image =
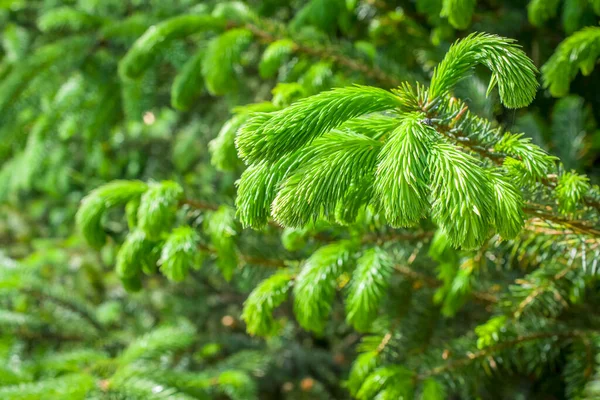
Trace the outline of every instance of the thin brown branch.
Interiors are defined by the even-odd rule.
[[[600,236],[600,230],[594,228],[590,226],[586,223],[582,221],[574,220],[570,220],[566,218],[549,213],[544,211],[540,205],[530,203],[523,208],[526,213],[535,217],[547,220],[567,227],[576,232],[593,236]]]
[[[364,236],[361,241],[363,244],[370,243],[379,243],[395,241],[406,241],[425,240],[429,239],[433,236],[434,232],[430,231],[424,231],[420,232],[393,232],[382,234],[369,234]]]
[[[340,51],[333,47],[313,47],[300,44],[295,42],[293,50],[298,53],[304,54],[324,60],[328,60],[333,62],[339,66],[351,71],[360,73],[367,77],[376,81],[384,86],[391,87],[396,87],[402,82],[395,77],[387,73],[376,66],[371,66],[361,61],[354,59],[342,54]],[[282,38],[271,33],[254,24],[246,24],[244,27],[249,30],[257,37],[259,41],[265,44],[271,43]]]
[[[556,260],[565,263],[567,266],[558,272],[546,282],[538,286],[523,300],[518,304],[516,311],[512,314],[516,318],[520,318],[526,307],[542,294],[551,289],[554,283],[566,277],[568,273],[578,268],[580,266],[573,261],[577,254],[573,254],[571,259],[569,260],[562,258]],[[564,298],[557,290],[553,291],[556,300],[562,304],[566,309],[569,305],[568,303]],[[514,282],[519,285],[529,285],[533,286],[534,284],[526,280],[518,279]]]
[[[417,271],[406,266],[398,264],[394,266],[395,271],[396,271],[407,278],[422,283],[426,286],[432,288],[436,288],[442,286],[442,282],[435,278]],[[491,303],[493,304],[498,302],[497,297],[492,294],[484,292],[478,291],[474,291],[470,294],[477,300],[486,303]]]
[[[416,281],[422,282],[424,284],[429,287],[434,288],[441,286],[441,282],[433,277],[414,270],[408,267],[403,265],[398,264],[393,267],[397,272],[409,279]]]
[[[434,368],[419,374],[415,379],[420,381],[436,375],[455,370],[466,366],[480,359],[485,358],[495,353],[517,345],[531,341],[552,338],[584,338],[597,331],[588,331],[574,330],[566,332],[543,332],[530,335],[526,335],[520,336],[514,339],[491,346],[473,353],[468,353],[465,357],[451,361],[444,365],[440,366]]]
[[[185,199],[180,202],[181,205],[187,205],[195,209],[201,210],[205,210],[214,211],[218,209],[218,205],[207,203],[203,201],[194,200],[190,199]]]
[[[392,334],[389,332],[385,334],[377,348],[377,353],[381,353],[386,347],[390,341],[392,337]]]
[[[381,243],[395,241],[411,241],[426,240],[432,237],[434,233],[433,231],[422,231],[420,232],[389,232],[380,234],[374,233],[365,235],[361,241],[362,244],[375,243]],[[189,199],[185,199],[180,202],[181,205],[187,205],[195,209],[200,210],[214,211],[218,209],[218,205],[211,204],[206,202]],[[317,234],[313,237],[320,242],[330,242],[335,240],[339,240],[339,238],[324,236],[326,235]],[[268,224],[273,227],[279,229],[283,229],[280,225],[274,221],[270,220]]]
[[[238,253],[239,255],[240,261],[251,264],[275,268],[283,268],[287,266],[286,262],[292,262],[293,260],[270,259],[242,254],[243,253]],[[198,245],[198,247],[202,251],[215,255],[218,253],[214,248],[203,244]]]

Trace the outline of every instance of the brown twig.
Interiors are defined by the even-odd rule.
[[[373,243],[380,243],[394,241],[404,241],[427,240],[433,236],[434,232],[430,231],[422,231],[420,232],[389,232],[381,234],[374,233],[365,235],[361,241],[362,244]],[[180,202],[181,205],[187,205],[195,209],[199,210],[214,211],[218,209],[217,205],[212,204],[202,201],[198,201],[189,199],[185,199]],[[324,242],[328,242],[340,239],[317,234],[315,237],[316,240]],[[283,229],[280,225],[274,221],[270,220],[268,224],[277,229]]]
[[[594,236],[600,236],[600,230],[594,228],[588,225],[584,221],[570,220],[560,216],[545,212],[540,205],[530,203],[523,208],[526,213],[535,217],[547,220],[568,227],[572,230],[579,233]]]
[[[429,239],[433,236],[434,232],[430,231],[424,231],[420,232],[393,232],[382,234],[369,234],[364,236],[361,241],[363,244],[370,243],[378,243],[396,241],[406,241],[425,240]]]
[[[218,209],[218,205],[207,203],[203,201],[194,200],[190,199],[185,199],[180,202],[181,205],[187,205],[195,209],[202,210],[216,211]]]
[[[412,280],[423,283],[428,287],[432,288],[436,288],[442,286],[442,282],[435,278],[425,274],[419,272],[406,266],[402,265],[395,265],[394,268],[397,272]],[[471,294],[475,299],[485,303],[490,303],[494,304],[498,302],[497,297],[489,293],[477,291],[473,291]]]
[[[437,375],[463,367],[472,363],[479,359],[487,357],[494,353],[526,342],[531,341],[549,338],[584,338],[596,331],[588,331],[574,330],[566,332],[543,332],[530,335],[520,336],[515,339],[500,343],[486,348],[473,353],[468,353],[466,357],[451,361],[444,365],[432,369],[417,375],[416,380],[421,381],[429,377]]]
[[[358,72],[369,78],[374,80],[385,86],[394,87],[399,85],[401,81],[385,72],[376,66],[371,66],[365,63],[346,56],[333,47],[312,47],[294,42],[293,51],[304,54],[324,60],[329,60],[342,67],[354,72]],[[249,30],[263,43],[271,43],[282,38],[280,38],[254,24],[246,24],[244,27]]]

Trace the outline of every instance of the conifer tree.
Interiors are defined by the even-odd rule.
[[[392,399],[549,398],[592,399],[600,396],[600,327],[595,316],[600,236],[600,196],[594,160],[597,155],[595,118],[598,2],[585,0],[502,2],[481,0],[353,1],[223,1],[10,0],[0,3],[3,42],[0,63],[0,183],[2,252],[0,267],[0,398],[231,399]]]

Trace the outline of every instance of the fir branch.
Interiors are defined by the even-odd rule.
[[[290,271],[284,270],[272,275],[262,282],[254,289],[245,302],[242,318],[247,324],[247,332],[253,335],[269,336],[277,331],[277,326],[273,317],[274,310],[282,304],[287,299],[288,293],[292,287],[295,277]]]
[[[354,185],[371,187],[372,175],[381,145],[378,141],[356,134],[332,132],[317,140],[310,146],[310,151],[316,154],[307,161],[285,180],[280,185],[279,190],[272,204],[272,214],[275,220],[285,226],[300,227],[319,218],[331,219],[339,203],[348,204],[346,200],[349,194],[357,196],[348,189]],[[368,194],[364,197],[368,202]],[[364,202],[356,207],[364,206]]]
[[[294,289],[294,311],[299,324],[305,329],[319,333],[323,331],[327,318],[331,312],[336,288],[336,281],[344,270],[348,268],[352,246],[347,240],[322,247],[311,255],[296,278]]]
[[[80,316],[96,329],[95,330],[101,333],[105,331],[104,326],[90,313],[82,306],[74,304],[63,298],[54,295],[47,291],[37,289],[33,287],[25,287],[18,289],[22,292],[44,301],[49,301],[54,303],[71,311]]]
[[[175,39],[185,37],[194,33],[209,30],[219,30],[225,27],[224,21],[220,19],[205,15],[182,15],[164,21],[157,25],[150,27],[134,44],[119,64],[119,74],[124,79],[133,79],[139,77],[151,64],[159,54],[158,49]]]
[[[289,107],[271,114],[259,114],[241,128],[236,139],[236,143],[240,157],[249,164],[259,162],[264,160],[272,162],[280,159],[284,155],[292,152],[310,144],[313,140],[338,127],[350,119],[375,112],[393,109],[401,105],[399,99],[388,91],[373,87],[355,85],[348,87],[339,88],[302,99],[294,103]]]
[[[558,97],[566,95],[568,92],[570,84],[577,74],[579,70],[585,75],[590,75],[595,66],[600,55],[600,27],[586,27],[570,36],[560,44],[553,55],[541,68],[544,88],[548,88],[553,96]]]
[[[186,198],[180,201],[180,205],[186,205],[198,210],[203,210],[216,211],[219,207],[219,206],[215,204],[211,204],[200,200],[197,200]]]
[[[466,29],[470,24],[476,6],[477,0],[443,0],[442,5],[441,16],[447,17],[452,26],[458,29]]]
[[[418,102],[420,108],[433,123],[436,131],[452,140],[458,145],[467,149],[491,161],[501,167],[508,156],[504,153],[498,152],[493,149],[494,145],[500,141],[502,132],[500,128],[492,128],[490,123],[472,114],[464,103],[453,97],[450,110],[440,109],[428,105],[426,100]],[[590,188],[582,199],[584,204],[600,213],[600,202],[596,197],[594,188]],[[556,188],[557,175],[550,173],[541,178],[540,182],[553,192]],[[580,221],[571,221],[559,218],[565,225],[571,224],[594,236],[598,236],[596,230],[588,227]],[[476,129],[480,132],[479,136],[470,134]],[[531,209],[525,207],[524,212],[533,213]],[[452,118],[444,117],[448,113]],[[461,124],[462,120],[469,123]],[[504,131],[504,135],[510,133]]]
[[[514,339],[493,345],[473,353],[469,353],[466,357],[450,361],[444,365],[436,367],[424,372],[418,373],[415,380],[422,381],[430,377],[453,371],[467,366],[481,359],[486,358],[497,352],[532,341],[554,338],[559,339],[582,339],[598,333],[597,331],[589,330],[590,331],[576,330],[571,331],[557,332],[541,332],[528,335],[522,335]]]
[[[346,307],[347,321],[353,325],[359,331],[367,331],[376,317],[381,302],[388,289],[390,278],[394,270],[392,261],[389,255],[386,251],[380,248],[373,248],[365,251],[361,257],[357,260],[357,264],[352,276],[352,278],[346,301]]]
[[[600,230],[597,229],[589,225],[584,221],[572,220],[549,213],[543,209],[546,208],[530,203],[529,203],[524,207],[524,211],[532,216],[540,218],[560,224],[570,228],[575,231],[584,234],[592,236],[600,237]]]
[[[168,236],[162,248],[158,264],[162,273],[169,279],[173,281],[181,281],[186,277],[189,270],[193,268],[198,269],[201,265],[201,254],[197,251],[198,247],[199,237],[195,230],[187,226],[182,226],[174,229]]]
[[[483,64],[492,71],[492,77],[488,89],[488,93],[497,83],[501,100],[508,108],[515,108],[527,106],[533,101],[538,85],[536,78],[537,70],[533,63],[521,49],[511,40],[495,35],[473,33],[465,38],[458,41],[451,47],[442,61],[434,70],[429,91],[432,101],[444,95],[471,72],[475,64]]]
[[[432,144],[436,137],[435,132],[432,128],[420,123],[424,116],[421,112],[402,115],[402,121],[392,133],[379,153],[374,185],[378,200],[382,204],[383,213],[391,226],[398,227],[415,225],[425,214],[429,207],[428,199],[429,195],[430,171],[427,160]]]
[[[304,45],[300,43],[294,42],[291,48],[292,52],[303,54],[323,60],[329,60],[346,69],[355,72],[372,79],[386,87],[393,87],[398,86],[401,82],[399,79],[387,73],[376,66],[371,66],[360,61],[349,57],[333,46],[319,47]],[[243,26],[252,32],[262,43],[269,44],[283,40],[290,40],[289,38],[279,37],[272,34],[269,30],[262,28],[255,24],[247,24]],[[267,25],[272,24],[272,22],[265,20],[262,25]]]

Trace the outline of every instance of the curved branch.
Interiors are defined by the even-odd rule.
[[[455,142],[456,144],[468,149],[478,154],[482,157],[490,160],[497,165],[502,165],[507,155],[499,153],[490,148],[489,144],[485,144],[478,141],[455,127],[460,120],[466,118],[478,118],[471,115],[467,105],[464,105],[455,117],[449,122],[440,119],[440,115],[435,107],[425,104],[420,104],[421,111],[425,113],[432,122],[439,133]],[[569,227],[582,233],[594,236],[600,236],[600,231],[580,221],[575,221],[545,213],[539,213],[541,206],[533,204],[534,208],[529,207],[525,207],[524,211],[529,214],[547,219]],[[544,178],[541,182],[545,187],[551,190],[555,189],[557,177],[553,173]],[[584,197],[584,204],[589,207],[593,208],[597,211],[600,211],[600,202],[589,194]],[[459,100],[453,98],[455,102]]]

